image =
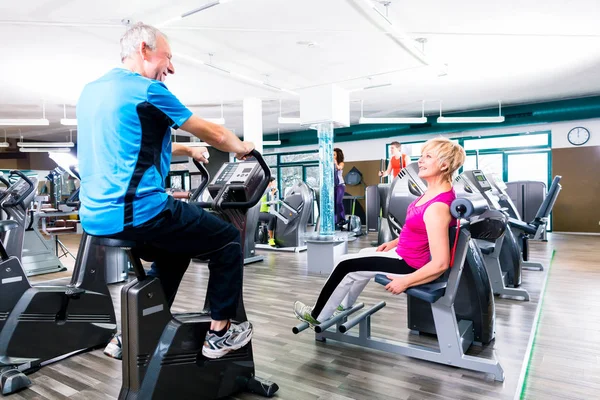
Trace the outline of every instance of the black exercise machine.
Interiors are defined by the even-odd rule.
[[[137,243],[132,241],[94,237],[93,241],[98,244],[124,248],[130,257],[137,278],[123,287],[121,296],[122,312],[123,381],[119,399],[214,399],[228,396],[246,390],[268,397],[272,397],[279,387],[275,384],[256,377],[251,343],[218,359],[207,359],[202,354],[202,346],[211,321],[209,312],[177,314],[172,314],[164,295],[159,279],[147,276],[139,258],[134,255],[134,249]],[[259,202],[269,182],[270,171],[260,153],[254,151],[250,154],[257,160],[224,164],[210,184],[208,173],[201,164],[196,164],[205,178],[197,190],[202,191],[206,185],[214,201],[195,203],[202,207],[211,209],[240,230],[243,244],[246,235],[254,235],[253,227],[247,225],[246,212]],[[241,292],[235,322],[242,322],[247,320]],[[208,298],[204,306],[208,310]]]
[[[26,375],[35,372],[43,366],[81,352],[105,346],[116,331],[116,320],[112,300],[106,283],[103,248],[90,245],[91,237],[83,233],[71,281],[66,285],[51,285],[43,283],[31,285],[18,258],[7,253],[3,243],[20,240],[17,236],[10,237],[10,233],[18,233],[19,223],[13,219],[0,221],[0,229],[3,239],[0,244],[0,388],[3,394],[10,394],[32,384]],[[26,215],[26,204],[35,194],[35,186],[31,180],[19,171],[11,171],[11,175],[17,175],[21,178],[8,189],[8,196],[3,199],[2,207],[22,216]]]

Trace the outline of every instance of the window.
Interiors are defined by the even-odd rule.
[[[280,156],[280,161],[283,165],[283,163],[300,163],[308,161],[319,161],[319,156],[318,152],[310,152],[308,153],[285,154]]]
[[[414,157],[418,158],[421,154],[421,150],[425,142],[418,142],[416,143],[403,144],[402,147],[402,151],[411,157],[411,159]]]
[[[465,162],[463,166],[463,171],[477,169],[484,171],[485,173],[492,174],[498,179],[503,180],[504,175],[503,156],[504,155],[500,152],[496,153],[475,155],[467,155]]]
[[[278,178],[278,169],[276,168],[271,168],[271,177],[275,178],[275,182],[278,184],[279,183]]]
[[[548,181],[549,175],[548,171],[549,161],[549,152],[540,152],[534,153],[508,154],[508,182],[527,180],[544,182],[548,186]]]
[[[280,193],[279,191],[280,198],[285,198],[288,190],[297,182],[302,180],[302,166],[294,166],[292,167],[281,167],[280,170]]]
[[[305,181],[311,188],[315,189],[319,189],[320,183],[320,177],[319,166],[312,166],[308,167],[304,167],[305,169]]]
[[[277,165],[277,155],[275,154],[271,155],[263,155],[263,157],[268,166],[272,167],[276,167]]]
[[[263,156],[267,164],[271,169],[271,175],[277,179],[277,184],[280,198],[284,198],[286,191],[294,185],[297,181],[301,181],[304,178],[309,185],[314,188],[318,188],[320,179],[319,175],[318,160],[319,156],[318,151],[305,151],[307,152],[289,153],[270,153]]]

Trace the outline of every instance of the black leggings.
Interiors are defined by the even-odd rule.
[[[350,303],[354,303],[359,294],[370,280],[378,273],[403,275],[412,273],[417,270],[410,266],[402,259],[395,256],[395,249],[392,252],[377,252],[371,251],[358,253],[351,256],[338,263],[322,289],[311,315],[316,319],[330,301],[327,312],[341,304],[348,295]]]
[[[111,236],[119,239],[140,241],[145,243],[135,249],[136,255],[145,260],[154,262],[147,276],[158,277],[169,306],[173,303],[181,281],[193,257],[209,260],[208,266],[209,274],[207,292],[212,320],[226,320],[235,317],[242,288],[243,274],[243,256],[239,231],[231,224],[197,206],[176,200],[170,195],[164,210],[155,217],[142,224]]]
[[[263,212],[260,212],[259,217],[259,221],[268,223],[268,230],[270,231],[274,231],[276,220],[276,216],[272,214]]]

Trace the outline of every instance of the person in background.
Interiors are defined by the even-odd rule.
[[[276,179],[271,176],[267,190],[261,200],[260,212],[259,217],[259,221],[267,223],[268,236],[269,238],[267,243],[271,246],[275,246],[276,244],[274,240],[274,230],[276,222],[276,216],[270,213],[269,211],[272,206],[271,203],[277,199],[277,194]]]
[[[346,223],[345,210],[344,211],[343,199],[345,192],[345,184],[343,176],[344,162],[344,156],[343,151],[339,148],[334,148],[334,198],[335,226],[341,229]]]
[[[405,154],[401,153],[401,143],[395,141],[390,144],[390,148],[392,155],[386,171],[379,171],[379,177],[391,176],[392,181],[400,173],[401,169],[406,167],[410,162],[410,158]]]

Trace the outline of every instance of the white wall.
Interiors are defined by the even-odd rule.
[[[450,138],[497,135],[550,130],[552,134],[552,148],[572,147],[566,137],[570,129],[580,126],[588,129],[591,135],[590,140],[584,146],[600,146],[600,118],[544,124],[512,126],[503,128],[491,127],[487,129],[450,133],[442,135]],[[441,135],[437,133],[435,134],[402,136],[397,138],[389,138],[340,142],[339,146],[344,151],[345,161],[362,161],[386,158],[385,150],[387,144],[395,140],[409,142],[427,140]],[[265,153],[292,152],[298,152],[318,149],[316,145],[265,149]]]

